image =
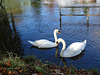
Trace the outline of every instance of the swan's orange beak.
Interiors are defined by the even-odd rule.
[[[60,32],[57,33],[62,34]]]
[[[57,47],[58,45],[60,43],[57,43]]]

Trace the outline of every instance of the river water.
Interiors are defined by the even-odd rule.
[[[49,3],[44,3],[43,1],[27,0],[9,0],[8,2],[4,2],[5,8],[8,16],[9,25],[15,37],[16,35],[19,40],[18,40],[20,43],[20,45],[23,50],[21,51],[17,51],[19,53],[25,55],[34,55],[38,58],[42,60],[43,62],[48,61],[48,63],[54,63],[59,65],[61,60],[61,58],[56,58],[55,56],[59,57],[60,52],[62,47],[62,44],[60,43],[58,48],[46,49],[39,49],[32,47],[32,46],[29,42],[28,44],[28,40],[32,40],[33,41],[41,39],[47,39],[53,41],[54,41],[53,30],[56,29],[56,28],[61,30],[61,34],[58,34],[57,36],[64,39],[66,42],[66,44],[67,46],[74,42],[81,41],[85,41],[83,40],[87,39],[87,44],[84,52],[76,58],[64,58],[64,62],[62,62],[62,66],[65,63],[67,66],[72,64],[79,69],[82,68],[88,69],[89,68],[98,68],[100,71],[100,16],[93,16],[89,17],[89,25],[87,25],[87,17],[85,16],[62,16],[62,18],[61,27],[60,24],[59,17],[60,19],[59,12],[59,7],[56,2],[53,1]],[[73,14],[85,14],[86,9],[78,8],[69,8],[67,9],[62,9],[62,13]],[[100,12],[100,8],[90,8],[89,14],[99,14]],[[12,52],[17,52],[14,50],[12,49]],[[95,4],[97,3],[93,3],[93,5]],[[15,46],[14,43],[13,46]],[[5,24],[4,22],[3,24]]]

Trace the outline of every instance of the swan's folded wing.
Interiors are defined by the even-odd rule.
[[[48,41],[49,40],[43,39],[39,40],[37,40],[32,43],[33,42],[30,42],[31,44],[37,47],[38,47],[44,43]]]
[[[40,43],[42,44],[38,47],[41,48],[52,48],[58,46],[53,42],[48,40],[47,41]]]
[[[28,42],[35,46],[39,48],[52,48],[57,46],[54,42],[44,39],[40,39],[42,40],[37,40],[33,42],[28,40]]]
[[[86,45],[85,44],[80,42],[75,42],[77,43],[72,43],[72,44],[68,46],[64,53],[64,55],[66,55],[68,57],[72,57],[77,55],[80,54],[85,47]]]
[[[28,42],[35,46],[40,46],[42,43],[48,41],[44,39],[40,39],[42,40],[37,40],[33,42],[33,41],[28,40]]]

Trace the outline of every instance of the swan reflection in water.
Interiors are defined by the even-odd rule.
[[[55,56],[55,58],[60,59],[62,60],[58,63],[64,62],[63,63],[64,67],[66,67],[66,60],[64,59],[71,59],[72,61],[71,62],[78,60],[80,60],[81,59],[85,52],[85,50],[84,50],[78,55],[74,57],[66,58],[68,57],[60,57],[60,54],[58,53],[59,51],[59,47],[58,46],[55,48],[53,49],[56,49]],[[46,48],[42,49],[44,48],[39,48],[35,46],[31,46],[30,49],[35,48],[39,50],[49,50],[53,48],[49,48],[47,49],[48,48],[44,49]]]
[[[64,67],[66,67],[66,61],[64,60],[68,57],[60,57],[60,54],[58,54],[59,48],[57,46],[55,56],[57,59],[61,59],[60,63],[61,62],[63,62]],[[80,60],[86,51],[87,50],[83,50],[79,55],[73,57],[67,58],[70,59],[72,60],[72,62],[78,60]]]

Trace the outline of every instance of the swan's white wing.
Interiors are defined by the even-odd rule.
[[[37,40],[33,42],[31,41],[27,41],[33,45],[38,47],[39,48],[50,48],[58,46],[53,42],[45,39],[40,39],[42,40]]]
[[[52,48],[58,46],[53,42],[48,40],[44,42],[42,42],[42,44],[38,47],[41,48]]]
[[[64,57],[72,57],[77,55],[80,54],[85,47],[86,45],[86,43],[80,42],[76,42],[74,43],[73,43],[67,47],[67,48],[64,52]]]
[[[38,40],[34,41],[34,46],[38,46],[38,47],[43,44],[43,43],[49,41],[45,39],[40,39],[42,40]]]

